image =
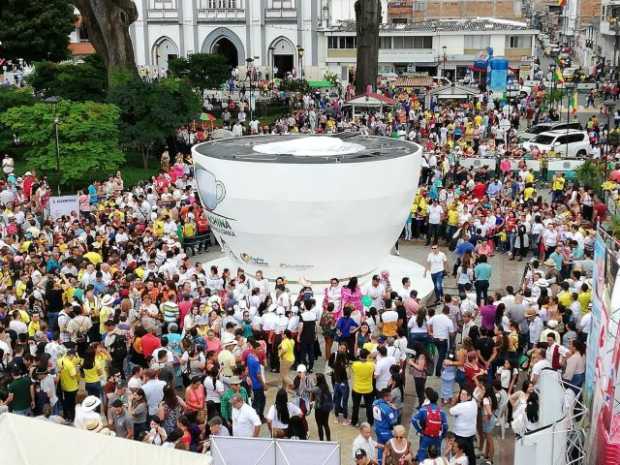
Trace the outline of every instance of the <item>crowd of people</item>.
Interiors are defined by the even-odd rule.
[[[579,395],[585,372],[585,348],[591,320],[594,227],[607,219],[607,205],[592,189],[570,183],[561,172],[554,175],[547,191],[523,161],[516,170],[509,164],[468,169],[459,164],[460,157],[490,153],[521,155],[514,137],[523,121],[541,121],[555,116],[533,98],[505,105],[485,94],[473,103],[432,103],[428,109],[413,95],[401,99],[395,110],[348,117],[341,96],[311,94],[301,97],[299,111],[263,128],[240,107],[235,120],[227,109],[222,116],[235,134],[356,131],[417,141],[425,147],[420,186],[404,224],[403,239],[430,248],[425,267],[433,282],[434,296],[420,296],[410,277],[378,273],[363,287],[354,277],[343,282],[334,277],[326,288],[306,283],[295,293],[284,276],[271,283],[259,273],[251,277],[242,269],[207,268],[186,253],[206,249],[209,226],[195,189],[191,159],[182,155],[162,161],[161,174],[133,188],[125,188],[121,173],[78,192],[80,210],[56,219],[48,217],[49,185],[32,171],[18,177],[8,156],[3,163],[0,233],[0,410],[160,446],[206,453],[212,436],[310,438],[309,420],[315,422],[319,440],[337,440],[331,429],[334,423],[361,430],[352,445],[352,459],[357,465],[476,464],[478,459],[495,459],[497,426],[510,427],[518,434],[538,428],[539,394],[536,388],[544,370],[557,371],[568,389]],[[501,254],[510,260],[525,261],[522,274],[502,290],[493,287],[492,256]],[[614,156],[605,141],[610,129],[591,117],[586,129],[607,156]],[[186,148],[208,136],[194,136],[201,128],[181,128],[177,141]],[[415,399],[413,409],[405,405],[407,395]],[[267,391],[274,390],[273,403],[267,403]]]
[[[377,274],[366,287],[353,278],[344,283],[334,278],[323,291],[309,284],[293,294],[283,276],[273,285],[260,274],[248,277],[243,270],[207,269],[184,253],[186,241],[208,225],[196,194],[190,161],[180,156],[151,181],[126,190],[120,174],[79,192],[79,211],[53,221],[46,214],[49,187],[31,171],[20,177],[8,172],[0,193],[3,210],[0,318],[0,409],[157,445],[204,452],[212,435],[309,438],[308,421],[314,416],[319,439],[333,440],[330,423],[360,427],[360,435],[353,443],[353,459],[360,465],[375,461],[394,465],[442,458],[459,465],[476,463],[475,443],[483,457],[493,459],[495,423],[504,422],[518,432],[537,427],[537,381],[543,368],[559,370],[568,386],[578,392],[584,376],[584,345],[589,329],[591,294],[589,279],[592,267],[592,224],[606,215],[596,198],[583,188],[569,188],[560,174],[554,181],[552,201],[527,192],[532,189],[529,170],[497,177],[483,168],[470,172],[455,167],[444,174],[436,165],[426,168],[405,231],[407,240],[423,236],[431,248],[427,262],[436,298],[424,301],[409,278]],[[523,278],[499,293],[489,290],[493,271],[487,260],[496,252],[520,259],[532,255]],[[456,276],[456,291],[450,294],[442,288],[445,274]],[[416,451],[407,437],[407,425],[421,437]],[[415,394],[415,410],[404,409],[406,395]],[[267,405],[265,391],[276,389],[273,405]],[[453,253],[450,265],[446,253],[437,247],[444,242]],[[427,387],[427,379],[437,377],[441,389]]]

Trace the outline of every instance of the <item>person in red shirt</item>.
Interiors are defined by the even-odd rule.
[[[161,347],[161,342],[159,338],[154,334],[155,329],[153,327],[146,335],[141,338],[141,342],[143,351],[143,354],[145,358],[151,357],[155,350]]]
[[[472,195],[479,200],[483,198],[486,194],[487,187],[485,183],[481,182],[478,182],[474,187],[472,190]]]
[[[594,225],[599,222],[602,223],[606,220],[607,216],[607,206],[598,196],[594,196],[594,200],[593,209],[594,212],[592,221]]]

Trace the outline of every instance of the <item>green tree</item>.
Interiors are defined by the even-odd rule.
[[[587,160],[575,170],[575,175],[578,182],[585,187],[594,189],[595,191],[600,192],[602,185],[605,180],[605,169],[604,164],[593,160]]]
[[[201,110],[201,100],[185,82],[172,78],[149,82],[133,77],[127,74],[115,75],[109,91],[108,101],[118,106],[121,110],[120,122],[121,142],[125,147],[141,153],[144,169],[148,168],[150,159],[156,146],[165,144],[168,137],[173,137],[178,128],[190,122],[198,116]]]
[[[27,87],[23,88],[7,87],[0,87],[0,114],[10,108],[18,106],[26,106],[33,105],[36,101],[31,88]]]
[[[28,77],[28,81],[36,93],[45,97],[56,96],[66,100],[104,102],[107,95],[107,73],[102,59],[97,54],[86,57],[82,63],[70,63],[58,64],[50,62],[42,62],[36,63],[34,72]]]
[[[3,0],[0,5],[0,57],[11,60],[23,59],[28,62],[44,60],[59,61],[68,57],[69,34],[74,28],[74,9],[70,2],[66,0]]]
[[[34,105],[37,101],[34,96],[31,88],[0,87],[0,114],[13,107]],[[13,132],[7,127],[1,124],[0,125],[0,153],[10,151],[10,149],[14,147],[13,138]]]
[[[191,55],[187,58],[182,57],[171,60],[169,64],[169,70],[175,76],[187,80],[191,86],[200,90],[202,94],[205,89],[215,89],[220,87],[227,79],[229,75],[229,66],[226,59],[223,55],[215,54],[196,53]]]
[[[42,172],[56,172],[57,156],[55,141],[55,127],[54,118],[58,118],[58,130],[60,153],[60,183],[71,183],[111,174],[124,163],[124,155],[119,148],[119,110],[115,105],[90,102],[80,102],[60,101],[53,110],[48,104],[40,103],[30,106],[13,107],[0,115],[0,122],[18,134],[22,143],[27,146],[26,157],[28,163]]]

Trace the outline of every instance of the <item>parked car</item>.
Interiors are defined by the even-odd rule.
[[[557,130],[567,130],[567,129],[580,131],[584,129],[583,128],[580,122],[576,121],[570,122],[559,122],[541,123],[534,125],[527,129],[518,133],[519,140],[523,142],[524,141],[528,141],[533,139],[539,134],[550,131]]]
[[[591,153],[591,148],[588,135],[586,131],[578,131],[577,130],[556,130],[544,132],[539,134],[531,141],[527,141],[522,144],[525,149],[529,151],[536,148],[542,152],[548,152],[552,149],[562,158],[578,158],[585,157]]]

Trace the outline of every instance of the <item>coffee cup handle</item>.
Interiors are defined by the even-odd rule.
[[[220,181],[217,181],[216,184],[216,196],[218,205],[224,198],[226,193],[226,191],[224,184]]]

